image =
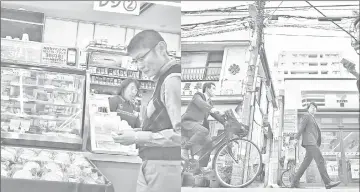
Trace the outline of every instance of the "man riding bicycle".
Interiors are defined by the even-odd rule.
[[[202,145],[206,148],[212,149],[211,139],[209,133],[209,124],[208,119],[209,115],[224,125],[225,120],[222,116],[222,112],[213,107],[211,99],[215,94],[216,87],[214,83],[210,82],[204,84],[202,89],[202,93],[200,92],[195,93],[185,112],[182,116],[181,122],[182,126],[182,136],[190,139],[182,145],[182,155],[181,153],[183,159],[189,159],[189,150],[195,145]],[[210,154],[204,158],[199,161],[199,166],[202,168],[207,167],[210,158]],[[194,160],[199,160],[200,155],[194,155]]]

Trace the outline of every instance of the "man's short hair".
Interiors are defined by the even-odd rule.
[[[308,111],[311,105],[315,106],[316,110],[318,108],[317,104],[314,102],[310,102],[307,107],[307,109]]]
[[[128,46],[127,47],[127,52],[130,53],[134,51],[135,50],[143,48],[148,48],[150,49],[157,45],[159,42],[164,41],[163,37],[160,34],[160,33],[154,30],[144,30],[135,35],[131,40]]]
[[[211,88],[212,84],[214,86],[216,86],[215,83],[211,82],[208,82],[203,84],[203,87],[202,90],[204,94],[206,90],[206,88]]]

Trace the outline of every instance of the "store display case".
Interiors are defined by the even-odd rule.
[[[79,70],[73,64],[69,65],[69,55],[68,48],[61,48],[40,43],[15,41],[13,40],[2,39],[1,52],[1,137],[3,144],[20,145],[42,147],[51,147],[67,149],[80,149],[83,145],[83,110],[85,94],[85,71]]]
[[[56,191],[60,192],[67,191],[87,192],[91,191],[102,192],[114,191],[113,186],[91,161],[87,159],[88,155],[84,150],[89,132],[89,126],[84,122],[86,103],[85,105],[86,81],[86,70],[78,69],[77,60],[77,49],[35,42],[1,39],[1,154],[1,191],[21,192],[25,190],[29,192]]]
[[[38,192],[48,191],[59,192],[69,191],[84,192],[113,192],[114,188],[107,178],[96,168],[94,164],[78,152],[63,151],[31,148],[3,146],[1,148],[1,191],[11,191],[15,192],[19,191]]]

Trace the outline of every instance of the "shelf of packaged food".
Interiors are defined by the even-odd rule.
[[[1,138],[4,139],[11,139],[28,140],[32,140],[48,142],[65,143],[81,144],[82,142],[82,140],[80,136],[76,136],[74,135],[68,134],[65,136],[64,136],[60,134],[53,135],[33,134],[25,133],[7,132],[3,132],[2,130],[1,134]]]
[[[61,73],[70,74],[85,75],[86,73],[86,71],[73,66],[66,66],[56,67],[52,64],[46,64],[31,62],[30,61],[28,62],[15,60],[5,59],[1,58],[1,63],[2,67],[9,67],[14,68],[35,70],[42,71],[48,71]]]
[[[107,48],[97,47],[91,46],[87,46],[85,52],[96,52],[109,53],[120,54],[124,56],[127,56],[127,52],[126,52],[124,48],[124,50],[116,49]]]
[[[44,85],[28,84],[23,84],[11,83],[8,85],[13,86],[21,87],[19,86],[28,87],[35,87],[39,89],[55,90],[58,91],[75,92],[81,92],[81,90],[77,89],[73,89],[57,87],[52,85]]]
[[[92,83],[91,81],[91,85],[106,86],[113,87],[117,87],[118,89],[119,85],[104,84],[98,83]],[[142,90],[148,91],[152,91],[155,89],[153,88],[141,88],[143,87],[139,88]]]
[[[31,99],[24,98],[24,99],[17,98],[13,98],[6,96],[1,96],[1,100],[4,101],[15,101],[22,102],[20,101],[25,102],[33,102],[39,104],[49,105],[66,106],[70,106],[79,107],[82,105],[78,103],[61,103],[50,101],[46,101]]]
[[[130,78],[135,78],[139,81],[153,82],[153,80],[149,79],[140,79],[135,77],[127,76],[117,76],[113,75],[101,74],[93,73],[89,75],[94,76],[99,76],[113,78],[125,79]]]
[[[78,119],[72,116],[64,117],[59,116],[43,115],[32,115],[22,114],[6,113],[1,113],[1,116],[10,116],[20,118],[40,119],[45,120],[63,121],[66,121],[70,119],[70,118],[74,119]]]

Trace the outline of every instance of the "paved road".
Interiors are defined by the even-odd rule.
[[[215,188],[193,188],[183,187],[180,192],[359,192],[359,188],[353,188],[339,187],[331,189],[319,188],[310,188],[298,189],[278,188],[245,188],[235,189]]]

